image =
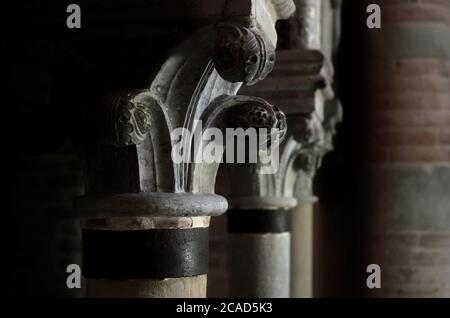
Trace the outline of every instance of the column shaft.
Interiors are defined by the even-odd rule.
[[[292,210],[291,257],[291,277],[290,296],[296,298],[309,298],[313,297],[313,225],[313,209],[314,205],[313,201],[299,201],[298,206]]]
[[[234,297],[246,297],[269,298],[289,297],[290,249],[290,212],[286,210],[230,210],[228,214],[229,242],[230,280],[230,294]]]

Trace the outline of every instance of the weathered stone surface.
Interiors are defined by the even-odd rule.
[[[255,295],[262,298],[278,298],[289,297],[290,249],[290,233],[269,233],[265,234],[234,234],[229,236],[230,265],[230,297],[255,297]]]

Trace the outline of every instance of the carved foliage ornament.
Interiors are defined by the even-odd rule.
[[[111,98],[111,103],[108,104],[111,109],[108,113],[111,115],[110,119],[107,124],[111,128],[106,131],[111,135],[105,137],[105,142],[118,147],[128,146],[134,144],[136,145],[141,143],[146,138],[147,134],[150,130],[150,112],[147,105],[135,99],[139,91],[134,91],[123,94],[118,94]]]
[[[219,74],[226,80],[232,82],[243,82],[248,85],[252,85],[263,79],[272,71],[275,61],[275,47],[267,40],[263,36],[257,29],[253,29],[229,23],[221,23],[216,28],[216,38],[213,58],[214,64]]]

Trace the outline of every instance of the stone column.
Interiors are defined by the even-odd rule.
[[[381,289],[366,289],[365,281],[361,281],[366,295],[374,297],[450,297],[450,291],[450,145],[450,94],[450,2],[429,0],[412,2],[390,1],[378,1],[382,11],[382,28],[378,30],[367,30],[365,35],[369,42],[366,58],[368,69],[367,88],[365,101],[369,115],[367,148],[369,164],[367,170],[370,185],[367,189],[369,196],[368,204],[365,208],[369,215],[365,233],[367,241],[365,252],[366,257],[363,269],[369,264],[378,264],[381,268]]]
[[[263,79],[272,69],[275,58],[276,34],[274,27],[276,20],[289,17],[295,8],[291,0],[277,1],[242,0],[214,3],[207,1],[187,13],[186,19],[196,18],[192,23],[203,24],[202,28],[178,46],[158,69],[148,88],[132,90],[115,90],[96,99],[90,110],[91,126],[84,142],[84,147],[89,175],[89,189],[87,195],[78,199],[76,205],[83,227],[83,273],[87,280],[89,297],[205,297],[208,256],[208,229],[210,218],[227,211],[227,200],[214,193],[215,177],[220,160],[212,163],[197,159],[203,149],[213,144],[215,140],[205,140],[203,134],[209,127],[223,131],[228,127],[253,127],[254,122],[244,120],[257,110],[265,110],[267,117],[263,127],[270,129],[278,125],[278,116],[285,116],[263,99],[236,95],[242,84],[253,84]],[[209,7],[208,12],[202,11],[202,7]],[[173,21],[170,15],[165,23]],[[181,161],[174,154],[185,158]]]
[[[289,297],[290,237],[290,212],[283,208],[271,210],[264,208],[247,210],[243,209],[233,209],[228,212],[229,248],[230,262],[230,295],[234,297],[256,297],[266,298]]]
[[[314,171],[320,164],[321,158],[328,149],[334,129],[327,129],[339,121],[340,108],[334,98],[329,79],[325,74],[329,73],[324,57],[319,51],[307,50],[287,50],[278,52],[277,66],[267,80],[244,90],[247,92],[274,101],[281,106],[287,115],[288,130],[287,139],[279,148],[280,160],[276,171],[271,174],[263,174],[258,166],[231,166],[231,196],[229,200],[232,209],[228,216],[231,245],[230,256],[231,296],[256,297],[289,297],[290,294],[291,250],[291,209],[295,207],[298,201],[294,188],[296,182],[301,186],[298,194],[300,199],[307,199],[302,193],[307,193],[311,197],[311,187]],[[294,215],[294,220],[298,220],[298,215]],[[295,238],[299,235],[296,229]],[[298,246],[299,242],[295,242],[294,246]]]
[[[299,0],[296,3],[297,7],[302,6],[304,14],[299,10],[294,19],[288,22],[291,27],[290,37],[291,48],[301,48],[307,51],[318,51],[323,56],[325,66],[323,72],[328,81],[332,84],[334,75],[333,64],[333,59],[340,40],[340,30],[341,0],[323,0],[319,1]],[[312,186],[316,167],[302,170],[299,174],[296,190],[296,196],[298,200],[298,207],[293,211],[292,226],[293,232],[291,265],[292,263],[291,297],[299,297],[306,298],[313,297],[313,252],[312,248],[313,244],[314,203],[319,199],[314,196]],[[323,110],[325,140],[322,141],[320,153],[312,151],[309,155],[313,157],[322,156],[333,149],[332,139],[335,133],[335,127],[342,119],[342,109],[337,98],[330,98],[334,94],[330,88],[331,94],[325,95],[320,91],[316,93],[315,103],[318,110]]]
[[[314,194],[313,187],[313,182],[317,169],[319,168],[322,157],[333,149],[333,138],[336,133],[336,126],[343,119],[342,107],[336,98],[325,103],[323,127],[324,131],[323,139],[319,145],[303,153],[300,159],[301,165],[295,186],[294,192],[298,202],[297,207],[292,210],[292,228],[296,230],[292,232],[291,255],[291,297],[306,298],[312,298],[314,289],[313,275],[314,273],[314,257],[313,248],[314,226],[314,206],[318,199]]]
[[[262,176],[255,168],[256,177],[252,178],[246,171],[234,169],[235,180],[232,184],[232,197],[230,201],[234,209],[228,216],[231,241],[231,290],[235,296],[274,297],[286,297],[290,294],[295,297],[311,297],[312,263],[312,205],[315,199],[312,193],[312,179],[323,155],[332,148],[332,138],[335,126],[341,119],[342,113],[339,103],[335,98],[332,86],[333,74],[332,60],[331,56],[337,41],[333,23],[333,18],[340,2],[296,0],[297,13],[282,29],[289,32],[280,33],[286,48],[278,52],[277,65],[267,80],[244,90],[248,93],[275,102],[287,114],[288,128],[288,140],[282,147],[279,171],[269,177]],[[282,219],[292,225],[277,233],[272,225]],[[255,221],[264,218],[266,228],[250,226],[246,220],[251,218]],[[300,205],[297,210],[287,211],[297,205],[296,200]],[[309,221],[310,228],[305,232],[306,221]],[[286,280],[290,280],[291,288],[285,284]],[[262,264],[256,263],[265,258]]]
[[[321,155],[318,153],[311,152],[303,154],[303,165],[298,175],[294,190],[298,203],[296,207],[292,209],[292,222],[293,226],[296,230],[292,232],[291,251],[291,269],[290,292],[291,297],[296,298],[309,298],[313,297],[313,268],[314,263],[313,254],[314,220],[314,206],[318,199],[313,193],[313,179],[315,174],[316,166],[307,163],[312,161],[316,157]]]
[[[229,200],[231,208],[228,213],[229,251],[230,297],[247,297],[270,298],[289,297],[290,261],[290,209],[296,205],[296,199],[291,196],[285,196],[281,189],[283,184],[290,181],[290,177],[285,177],[292,165],[291,160],[298,148],[296,142],[290,141],[288,149],[282,159],[289,167],[276,174],[270,175],[263,175],[258,173],[258,168],[251,165],[237,166],[230,167],[231,173],[231,196]]]
[[[319,158],[322,153],[311,151],[303,154],[299,161],[301,166],[295,186],[294,193],[298,201],[298,205],[292,210],[292,226],[296,230],[292,232],[291,255],[291,268],[290,293],[291,297],[311,298],[313,295],[313,237],[314,233],[313,229],[314,221],[314,205],[317,201],[317,197],[313,195],[313,180],[317,167],[314,163],[315,158]]]
[[[297,225],[297,231],[292,232],[291,249],[291,269],[290,292],[290,297],[301,298],[309,298],[313,297],[313,242],[314,210],[314,206],[315,198],[311,197],[310,202],[305,199],[299,200],[298,204],[292,211],[292,223]],[[296,251],[302,251],[300,253]]]

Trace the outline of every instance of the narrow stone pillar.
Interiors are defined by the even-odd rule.
[[[292,227],[296,231],[292,231],[291,252],[291,269],[290,292],[290,296],[294,298],[313,298],[313,248],[314,226],[314,206],[317,201],[317,197],[312,194],[312,177],[305,173],[305,171],[300,171],[297,180],[294,192],[298,202],[297,206],[292,211]]]
[[[333,59],[339,45],[341,26],[341,0],[297,0],[296,4],[298,9],[294,19],[284,22],[290,24],[290,31],[288,36],[290,40],[290,49],[299,48],[309,52],[319,52],[323,58],[325,66],[323,70],[327,82],[332,83],[334,75]],[[296,186],[295,195],[298,201],[298,206],[293,212],[292,223],[291,284],[291,297],[297,297],[308,298],[313,297],[313,242],[314,230],[313,226],[314,212],[314,204],[319,199],[314,196],[312,185],[317,167],[311,166],[303,169],[299,172]],[[314,158],[320,158],[333,149],[333,139],[336,125],[342,120],[342,109],[338,99],[334,98],[334,90],[330,87],[328,92],[317,91],[314,101],[314,108],[317,113],[323,116],[323,126],[324,138],[313,147],[309,146],[309,157]]]
[[[313,298],[313,245],[314,203],[306,201],[299,201],[298,205],[292,211],[292,227],[294,227],[298,230],[292,232],[291,251],[291,275],[290,296],[294,298]]]
[[[260,174],[263,164],[259,162],[255,164],[234,164],[227,166],[230,170],[231,194],[228,199],[231,208],[228,212],[229,271],[230,297],[278,298],[289,296],[290,216],[289,209],[296,205],[296,200],[290,197],[283,197],[284,194],[272,192],[263,197],[259,191],[266,191],[270,188],[275,191],[274,174]],[[274,117],[280,122],[276,127],[281,128],[278,132],[280,137],[286,135],[286,119],[283,113],[279,113]],[[279,143],[283,139],[279,138],[278,141],[271,140],[271,152],[278,151]],[[271,116],[262,110],[254,115],[264,121]],[[284,160],[297,149],[296,143],[292,141],[289,155],[282,156]],[[278,177],[283,179],[283,174],[279,173]]]
[[[281,107],[286,114],[288,126],[287,138],[280,148],[280,160],[278,170],[271,175],[262,175],[257,168],[245,170],[233,166],[230,205],[241,210],[250,209],[272,210],[281,208],[288,209],[294,208],[299,200],[305,200],[305,193],[312,197],[312,182],[315,171],[320,165],[322,156],[332,148],[332,137],[335,132],[335,126],[341,119],[342,111],[331,86],[333,70],[326,56],[319,50],[292,49],[279,51],[277,64],[267,80],[256,85],[245,89],[247,93],[265,98],[272,101]],[[304,263],[312,263],[311,246],[306,254],[301,250],[303,234],[312,233],[312,228],[305,233],[300,233],[305,225],[301,219],[302,214],[295,214],[293,218],[291,242],[295,239],[295,243],[291,243],[286,239],[284,250],[288,251],[288,258],[290,265],[272,269],[274,277],[289,277],[290,285],[295,278],[296,286],[305,284],[312,279],[312,271],[305,272]],[[235,253],[232,259],[255,266],[252,259],[239,249],[245,244],[242,236],[241,244],[236,243],[230,253]],[[239,291],[243,282],[238,274],[235,278],[231,277],[231,284],[238,284],[229,288]],[[276,297],[286,297],[292,287],[288,286]],[[260,290],[254,289],[246,294],[255,297],[260,296]],[[268,256],[276,259],[278,251],[272,250]],[[290,201],[290,205],[278,205],[273,202]],[[236,265],[231,262],[232,276]],[[272,264],[273,260],[265,260],[266,264]],[[261,247],[261,254],[266,251],[266,247]],[[298,182],[300,190],[293,189]],[[301,275],[308,275],[303,282]],[[267,279],[259,284],[271,282]],[[275,283],[271,288],[277,291]],[[239,213],[235,213],[237,223]],[[309,256],[309,260],[304,260]]]
[[[314,244],[313,240],[314,236],[314,207],[318,199],[314,194],[313,189],[313,182],[317,169],[319,168],[322,157],[333,149],[333,138],[336,133],[336,126],[341,122],[343,117],[341,104],[338,100],[334,99],[326,102],[324,106],[324,110],[325,118],[322,124],[324,134],[318,148],[313,148],[306,151],[298,158],[299,166],[299,170],[294,191],[295,196],[298,201],[297,207],[292,210],[292,227],[291,260],[291,297],[298,298],[310,298],[314,297],[314,253],[313,248]]]
[[[367,165],[368,195],[365,235],[366,243],[363,253],[366,257],[362,269],[369,264],[378,264],[381,269],[381,288],[368,289],[362,279],[364,294],[373,297],[450,297],[450,291],[450,137],[449,133],[450,121],[450,1],[376,1],[381,5],[382,19],[382,28],[374,32],[367,30],[368,48],[366,56],[368,75],[364,102],[368,113]]]
[[[233,209],[228,211],[229,251],[230,273],[230,294],[234,297],[281,298],[289,298],[290,263],[290,243],[291,239],[290,226],[291,212],[287,209],[263,209]]]
[[[280,161],[280,167],[276,173],[267,175],[256,173],[254,167],[249,166],[245,167],[232,166],[231,177],[232,196],[228,199],[232,208],[228,213],[230,290],[230,295],[234,297],[288,298],[290,293],[291,217],[291,210],[298,204],[292,193],[297,171],[295,163],[302,146],[291,137],[283,144]]]

